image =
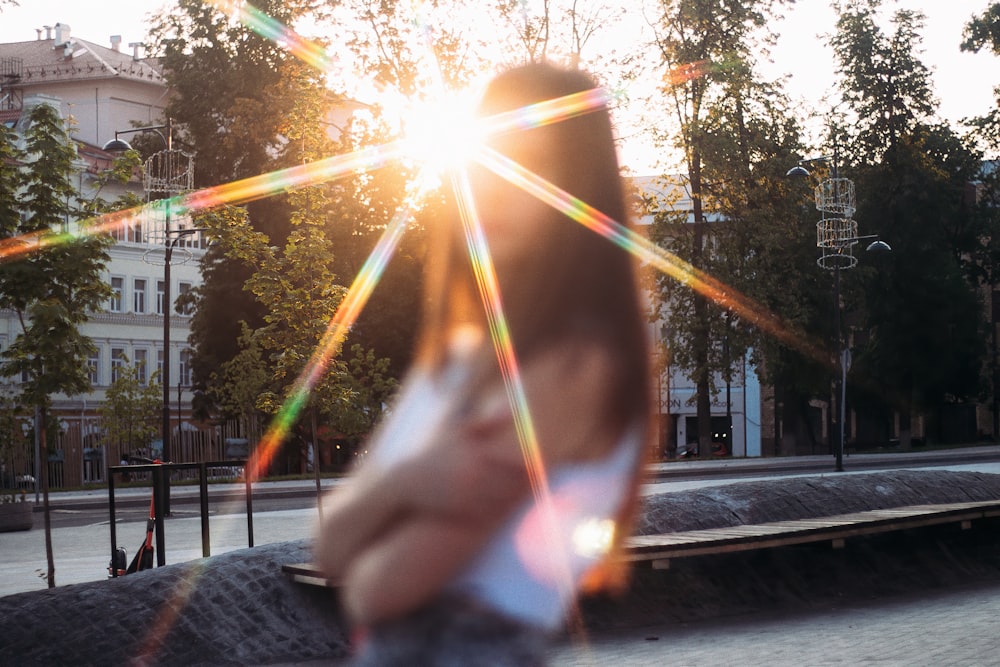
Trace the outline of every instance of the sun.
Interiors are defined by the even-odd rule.
[[[452,170],[464,168],[474,160],[487,135],[486,125],[475,114],[475,101],[478,97],[471,88],[454,91],[443,91],[432,97],[408,103],[401,112],[401,128],[403,139],[403,152],[413,160],[423,165],[424,169],[439,176]]]

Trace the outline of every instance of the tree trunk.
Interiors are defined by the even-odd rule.
[[[708,360],[709,337],[708,304],[705,296],[697,292],[694,295],[695,340],[693,341],[695,362],[696,406],[697,410],[698,446],[700,458],[712,458],[711,403]],[[693,145],[689,173],[693,216],[692,263],[696,268],[701,268],[704,246],[705,224],[703,208],[700,151]]]
[[[43,497],[45,546],[47,565],[47,584],[49,588],[55,588],[55,571],[52,541],[50,511],[47,434],[46,424],[47,420],[47,410],[45,406],[40,406],[36,412],[36,417],[38,421],[36,425],[40,436],[40,460],[41,484]]]
[[[910,403],[906,403],[901,410],[899,416],[899,444],[900,448],[907,451],[912,448],[912,408]]]
[[[322,499],[321,486],[320,463],[317,435],[317,419],[315,406],[312,406],[310,413],[311,423],[312,454],[317,496],[317,507],[319,515],[322,516]]]

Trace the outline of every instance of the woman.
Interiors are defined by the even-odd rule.
[[[342,582],[342,600],[349,618],[364,631],[358,664],[543,664],[546,638],[559,627],[583,585],[609,586],[615,570],[610,545],[627,534],[648,433],[649,388],[645,328],[632,258],[614,245],[481,167],[469,173],[474,202],[489,248],[545,474],[542,485],[528,475],[519,439],[458,219],[436,232],[426,287],[428,303],[418,353],[391,414],[374,437],[369,458],[348,484],[326,500],[315,555],[329,576]],[[628,219],[608,110],[603,107],[582,116],[490,138],[489,146],[619,221]],[[488,87],[479,110],[485,116],[595,88],[586,74],[535,63],[500,74]]]

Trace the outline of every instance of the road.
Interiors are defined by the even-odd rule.
[[[643,493],[658,493],[772,477],[823,474],[856,474],[867,470],[920,467],[1000,473],[1000,446],[945,452],[851,456],[845,459],[846,473],[832,473],[833,457],[797,457],[793,459],[741,459],[658,464]],[[57,586],[104,579],[110,556],[110,532],[106,489],[51,494],[52,537]],[[314,480],[285,482],[265,482],[254,485],[253,545],[309,538],[318,516]],[[0,536],[0,596],[45,588],[45,547],[41,513],[36,513],[35,529]],[[172,489],[171,514],[164,522],[166,563],[182,562],[202,557],[201,526],[196,486],[176,486]],[[210,486],[210,553],[214,555],[249,546],[249,535],[241,484],[222,484]],[[135,488],[116,491],[117,542],[132,556],[145,536],[145,520],[148,515],[149,489]],[[324,490],[335,487],[337,480],[323,480]]]

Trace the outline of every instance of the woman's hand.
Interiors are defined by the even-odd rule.
[[[433,444],[418,456],[402,463],[391,475],[390,483],[397,485],[393,492],[405,501],[410,511],[419,514],[427,513],[445,518],[474,519],[504,511],[520,501],[528,492],[528,475],[508,410],[505,415],[498,415],[487,424],[480,419],[471,422],[462,420],[443,430]]]

